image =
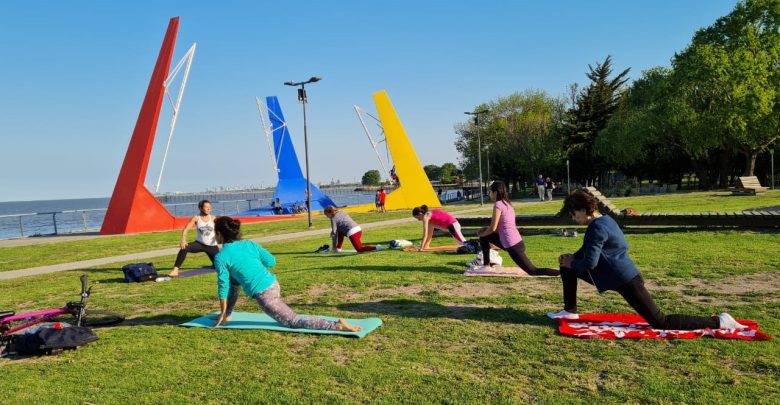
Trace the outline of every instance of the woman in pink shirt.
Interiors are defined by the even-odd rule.
[[[490,244],[506,250],[515,263],[523,270],[531,276],[559,276],[561,271],[548,268],[536,268],[525,253],[525,245],[517,229],[514,209],[509,201],[508,194],[505,184],[500,181],[494,181],[490,187],[490,199],[495,202],[490,227],[483,228],[478,232],[483,258],[487,258],[482,270],[489,270],[492,265],[490,261]]]
[[[461,230],[460,225],[455,217],[444,211],[435,209],[430,211],[426,204],[413,209],[412,216],[423,223],[423,237],[419,251],[428,249],[433,235],[434,229],[438,229],[448,231],[453,238],[461,245],[466,242]]]

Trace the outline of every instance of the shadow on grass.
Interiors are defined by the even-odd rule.
[[[307,271],[348,271],[353,270],[371,272],[418,272],[444,274],[460,274],[463,272],[444,267],[420,267],[402,266],[380,265],[365,265],[361,264],[356,266],[329,266],[331,267],[320,266],[313,268],[278,271],[277,274],[293,273]]]
[[[358,303],[341,304],[336,307],[340,310],[352,312],[373,313],[416,318],[439,318],[464,319],[493,322],[498,322],[544,326],[554,326],[551,321],[546,318],[540,313],[531,313],[526,311],[503,307],[478,307],[458,305],[445,305],[428,302],[405,299],[397,299]]]
[[[181,324],[203,316],[204,314],[199,312],[191,315],[182,315],[162,314],[150,316],[133,317],[126,319],[121,323],[110,327],[122,327],[145,326],[158,326],[169,325],[173,326]]]

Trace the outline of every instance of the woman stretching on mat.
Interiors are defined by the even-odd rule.
[[[426,204],[412,209],[412,216],[423,223],[423,237],[419,251],[424,251],[429,247],[435,229],[445,230],[449,232],[452,237],[461,245],[465,243],[465,239],[462,234],[460,225],[455,217],[445,211],[436,209],[430,211]]]
[[[348,324],[343,318],[336,322],[316,317],[304,317],[297,314],[280,298],[280,287],[275,275],[267,269],[277,264],[274,256],[254,241],[240,239],[240,221],[229,217],[220,217],[215,221],[216,239],[224,245],[215,260],[220,311],[215,327],[229,321],[238,297],[239,289],[243,288],[247,295],[255,299],[263,311],[282,325],[289,328],[299,328],[323,330],[360,331],[362,328]]]
[[[331,231],[332,245],[332,252],[340,252],[343,244],[344,236],[348,237],[350,241],[358,253],[383,249],[382,245],[363,245],[361,241],[362,231],[361,227],[345,212],[340,211],[335,207],[329,204],[324,211],[325,215],[331,220],[332,233]]]
[[[600,293],[609,290],[613,290],[621,294],[628,304],[655,329],[690,330],[709,328],[714,329],[740,329],[746,327],[737,322],[730,314],[722,313],[718,316],[665,315],[656,305],[644,285],[644,281],[639,271],[628,255],[628,244],[617,223],[609,216],[602,215],[597,208],[597,199],[578,189],[564,199],[564,208],[578,224],[587,225],[583,245],[576,253],[560,255],[561,277],[563,288],[564,310],[548,313],[548,317],[553,318],[578,319],[577,308],[577,283],[579,278],[595,286]]]
[[[186,258],[187,253],[194,253],[205,252],[211,261],[213,267],[215,255],[220,251],[214,234],[214,221],[216,217],[211,215],[212,209],[211,202],[207,200],[203,200],[198,203],[198,207],[200,211],[199,215],[194,215],[183,230],[180,242],[180,250],[177,255],[173,269],[169,274],[170,277],[178,277],[180,268]],[[196,241],[188,244],[187,239],[188,231],[194,227],[197,229],[197,236]]]
[[[492,265],[490,261],[490,244],[507,251],[515,263],[524,271],[532,276],[557,276],[561,273],[557,270],[546,268],[536,268],[525,253],[525,246],[521,236],[517,230],[515,212],[508,198],[508,194],[505,184],[500,181],[494,181],[490,186],[490,199],[495,202],[490,226],[481,229],[478,233],[483,256],[483,266],[481,270],[489,271]]]

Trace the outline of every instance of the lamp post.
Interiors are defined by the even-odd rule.
[[[489,160],[489,144],[486,144],[486,177],[488,178],[488,182],[490,181],[490,177]]]
[[[771,158],[771,179],[772,187],[770,187],[774,190],[775,189],[775,185],[774,174],[775,173],[774,166],[774,148],[770,148],[769,150]]]
[[[571,193],[570,186],[570,170],[569,159],[566,160],[567,174],[567,194],[569,194]]]
[[[285,82],[284,85],[296,87],[301,86],[298,90],[298,100],[302,103],[303,107],[304,140],[305,144],[305,155],[306,177],[306,205],[308,217],[308,227],[312,229],[311,199],[309,165],[308,144],[306,110],[307,97],[305,89],[305,84],[314,83],[320,81],[320,77],[313,76],[309,79],[301,82]]]
[[[476,131],[478,139],[478,154],[479,176],[479,182],[480,206],[484,205],[483,184],[483,180],[481,162],[481,141],[479,131],[479,115],[487,113],[490,111],[488,109],[484,109],[484,110],[472,112],[464,112],[464,114],[470,115],[474,115],[474,122],[476,127]]]

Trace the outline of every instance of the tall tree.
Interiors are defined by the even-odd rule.
[[[483,148],[482,153],[483,174],[487,164],[486,145],[490,145],[490,173],[492,178],[501,179],[509,183],[520,182],[531,179],[537,172],[556,173],[563,171],[563,159],[556,131],[564,110],[563,100],[551,97],[542,91],[529,90],[522,93],[515,93],[478,106],[479,111],[488,108],[489,112],[480,118],[479,137]],[[468,178],[475,179],[478,172],[477,143],[477,127],[473,120],[457,125],[455,129],[459,136],[456,142],[456,148],[461,154],[461,165]]]
[[[673,58],[676,82],[682,101],[680,106],[686,113],[686,127],[691,129],[689,135],[700,141],[703,148],[719,148],[726,156],[731,152],[741,152],[745,157],[744,175],[753,175],[756,157],[780,136],[780,0],[747,0],[737,4],[731,13],[718,19],[712,26],[699,30],[694,36],[691,45]],[[721,169],[721,185],[725,185],[726,175]]]
[[[608,55],[604,61],[588,67],[589,71],[586,75],[590,81],[589,85],[576,96],[576,103],[569,111],[567,117],[567,124],[563,131],[566,147],[566,152],[570,160],[573,173],[579,173],[579,180],[589,182],[596,178],[603,167],[601,160],[596,157],[593,148],[599,132],[606,128],[608,121],[617,109],[630,68],[624,70],[613,77],[612,58]]]

